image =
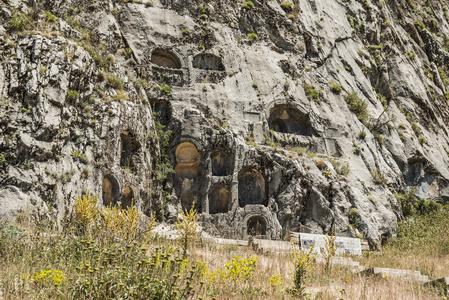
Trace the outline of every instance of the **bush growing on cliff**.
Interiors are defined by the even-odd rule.
[[[363,123],[366,122],[367,118],[368,118],[367,103],[358,97],[357,93],[356,92],[352,92],[347,94],[344,98],[346,102],[349,109],[356,114],[357,118]]]
[[[394,195],[399,202],[401,203],[402,211],[402,212],[404,216],[405,217],[409,216],[415,213],[415,208],[417,200],[416,196],[415,195],[415,190],[412,189],[406,193],[395,193]]]
[[[280,5],[283,10],[287,12],[291,11],[293,6],[293,5],[294,4],[289,1],[282,0]]]
[[[250,10],[251,9],[255,6],[254,5],[252,1],[247,1],[243,4],[243,8]]]
[[[412,189],[406,193],[396,193],[394,194],[396,198],[401,204],[402,210],[404,217],[414,216],[417,212],[422,215],[441,210],[443,207],[442,205],[432,200],[418,199],[415,194],[416,190]]]
[[[10,32],[21,32],[30,28],[31,24],[31,20],[30,19],[27,15],[23,13],[18,13],[20,14],[14,14],[11,18],[8,25],[9,25],[8,28]]]
[[[124,83],[122,79],[114,74],[106,72],[104,73],[104,77],[106,80],[109,87],[120,90],[123,89]]]
[[[249,41],[254,41],[259,39],[257,34],[255,33],[250,33],[248,34],[247,35],[247,39],[248,37]]]
[[[349,222],[349,224],[357,228],[359,226],[360,222],[360,212],[355,208],[351,208],[348,214]]]
[[[43,13],[44,19],[45,17],[46,22],[52,23],[56,22],[56,16],[49,11],[44,11]]]
[[[336,83],[333,83],[330,87],[331,91],[336,94],[340,94],[342,91],[342,87]]]
[[[320,94],[312,85],[305,83],[303,86],[304,89],[307,97],[308,99],[312,99],[316,101],[318,101],[319,95]]]
[[[339,161],[336,159],[330,157],[329,160],[329,161],[332,165],[335,171],[339,177],[346,177],[350,172],[349,164],[347,162],[343,163]]]
[[[386,186],[387,182],[387,178],[385,177],[384,173],[383,173],[379,170],[373,170],[375,171],[370,171],[371,176],[374,183],[379,184],[383,186]]]
[[[80,95],[78,91],[69,89],[67,92],[66,100],[70,102],[74,101],[79,98]]]

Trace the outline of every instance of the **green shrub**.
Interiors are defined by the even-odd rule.
[[[43,14],[44,17],[47,22],[52,23],[56,22],[56,16],[49,11],[44,11]]]
[[[413,122],[410,123],[413,131],[414,131],[415,135],[417,135],[417,137],[420,133],[421,132],[419,127],[417,123]]]
[[[0,153],[0,165],[5,164],[6,163],[6,159],[4,155],[5,154]]]
[[[119,90],[123,89],[124,84],[123,80],[119,77],[111,73],[106,73],[108,72],[104,73],[104,76],[107,82],[108,86],[115,89],[119,89]]]
[[[351,208],[348,214],[349,222],[349,224],[355,227],[358,227],[360,223],[360,219],[361,220],[359,211],[355,208]]]
[[[20,13],[18,14],[14,14],[11,18],[8,25],[9,31],[14,32],[21,32],[30,28],[31,24],[31,20],[30,19],[26,14]]]
[[[259,39],[257,34],[255,33],[249,33],[248,35],[247,33],[247,38],[251,41],[257,40]]]
[[[362,122],[364,122],[368,119],[367,103],[359,98],[356,93],[357,92],[352,92],[347,94],[344,98],[346,102],[349,109],[356,114],[357,118]]]
[[[304,153],[305,153],[307,149],[305,147],[301,147],[299,148],[294,148],[291,150],[298,152],[296,153],[300,156],[304,155]]]
[[[402,142],[405,142],[406,139],[403,133],[404,132],[398,131],[398,134]]]
[[[291,11],[293,7],[293,4],[289,1],[282,0],[280,4],[281,8],[285,11]]]
[[[418,140],[421,145],[426,144],[427,144],[427,142],[426,138],[421,136],[421,137],[418,138]]]
[[[396,198],[400,203],[402,208],[402,212],[405,218],[406,217],[414,214],[416,210],[415,208],[417,200],[415,193],[416,191],[412,189],[406,193],[395,193],[394,195]]]
[[[408,112],[406,115],[406,118],[410,123],[413,119],[413,113],[412,112]]]
[[[308,152],[306,155],[307,158],[315,158],[316,157],[316,153],[312,152]]]
[[[247,1],[243,4],[243,8],[250,10],[251,9],[255,6],[254,5],[252,1]]]
[[[396,242],[394,241],[393,245],[400,254],[402,256],[409,253],[417,254],[423,256],[440,256],[449,254],[449,222],[446,221],[449,219],[449,210],[434,211],[421,215],[417,215],[404,221],[399,223]]]
[[[319,91],[315,90],[313,86],[309,84],[304,84],[303,87],[305,91],[306,95],[309,98],[307,99],[312,99],[316,101],[318,100],[319,96]]]
[[[350,170],[348,162],[342,163],[336,159],[330,157],[329,160],[329,161],[332,165],[338,176],[345,177],[350,173]]]
[[[412,51],[410,51],[406,50],[408,57],[413,60],[415,59],[415,53]]]
[[[360,131],[358,135],[359,138],[363,140],[364,140],[366,136],[366,132],[364,131]]]
[[[384,144],[384,139],[383,135],[375,133],[374,132],[374,136],[378,142],[381,146]]]
[[[163,86],[162,84],[161,91],[166,94],[170,94],[171,90],[170,86],[166,84],[164,84]]]
[[[427,200],[420,198],[416,204],[416,211],[420,213],[421,214],[427,214],[431,212],[438,211],[442,209],[442,205],[432,200],[426,201]]]
[[[375,184],[379,184],[383,186],[385,186],[387,182],[387,178],[385,176],[381,171],[377,170],[373,171],[370,171],[370,173],[372,177],[373,181]]]
[[[67,92],[66,100],[69,101],[74,101],[78,99],[80,95],[78,91],[69,89]]]
[[[97,67],[100,69],[108,69],[110,65],[110,56],[108,59],[108,55],[105,52],[107,51],[101,51],[96,47],[90,44],[88,40],[84,40],[80,42],[79,43],[89,54],[95,62]]]
[[[342,91],[342,87],[336,83],[335,83],[331,85],[330,88],[333,93],[340,94]]]

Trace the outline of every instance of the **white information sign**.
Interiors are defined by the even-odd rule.
[[[342,237],[337,236],[335,241],[337,248],[337,255],[342,255],[346,254],[353,255],[361,255],[362,251],[360,239],[356,238]],[[300,239],[300,244],[301,248],[306,249],[310,249],[314,244],[314,252],[319,253],[323,253],[325,248],[324,247],[324,239],[325,235],[312,234],[308,233],[299,233]]]

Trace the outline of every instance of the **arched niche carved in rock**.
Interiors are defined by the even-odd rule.
[[[223,151],[216,151],[211,154],[212,169],[212,175],[215,176],[226,176],[231,174],[232,170],[232,162],[231,153]]]
[[[270,112],[269,123],[269,128],[272,130],[283,133],[293,134],[309,136],[317,136],[311,125],[308,116],[297,109],[283,104],[275,106]]]
[[[107,175],[103,178],[102,183],[102,196],[104,206],[115,205],[119,196],[119,186],[117,181],[114,177],[110,175]]]
[[[121,201],[121,206],[124,210],[125,209],[129,207],[134,204],[134,194],[132,189],[128,186],[124,189]]]
[[[261,173],[253,168],[248,168],[241,170],[238,176],[238,190],[239,206],[243,207],[249,204],[262,204],[266,205],[266,194],[265,181]]]
[[[151,58],[151,62],[156,65],[162,67],[174,69],[180,69],[182,66],[180,60],[172,53],[168,51],[161,49],[156,49],[152,54]]]
[[[222,213],[227,213],[229,210],[230,193],[228,188],[224,186],[215,186],[209,193],[209,213],[211,214]]]
[[[181,197],[181,206],[183,211],[190,210],[192,206],[192,203],[194,206],[194,210],[195,210],[199,213],[203,212],[202,211],[202,197],[200,192],[196,191],[192,192],[189,192],[185,194]]]
[[[200,175],[200,169],[199,165],[200,161],[200,156],[195,145],[189,142],[182,142],[177,148],[175,153],[176,159],[177,164],[175,168],[175,173],[177,177],[191,179],[196,177]]]
[[[254,216],[250,218],[249,218],[247,222],[247,234],[253,236],[261,235],[265,235],[267,230],[267,224],[264,217],[260,216]]]
[[[197,69],[208,70],[225,71],[224,65],[223,65],[221,57],[216,56],[212,54],[206,54],[202,53],[197,55],[196,55],[193,60],[193,67]]]
[[[121,141],[120,151],[121,153],[120,162],[120,166],[126,168],[133,170],[136,166],[133,160],[133,155],[140,149],[140,145],[137,141],[133,136],[131,132],[127,131],[122,131],[120,135]]]

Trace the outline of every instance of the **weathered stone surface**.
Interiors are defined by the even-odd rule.
[[[46,207],[41,199],[37,198],[34,194],[30,196],[20,191],[21,190],[14,186],[7,186],[0,190],[0,221],[12,221],[16,219],[20,213],[25,216],[35,218],[35,220],[39,220],[47,211]]]
[[[403,13],[399,14],[395,3],[364,5],[356,1],[299,1],[292,10],[282,9],[278,1],[254,1],[254,9],[244,9],[238,1],[222,0],[200,4],[196,1],[153,1],[155,5],[104,1],[95,4],[70,0],[63,3],[45,3],[43,8],[55,14],[58,22],[35,27],[33,31],[0,35],[0,152],[6,159],[0,162],[0,191],[9,191],[13,185],[23,193],[33,193],[55,209],[50,211],[60,220],[78,195],[87,190],[99,196],[99,203],[125,204],[132,201],[148,215],[154,211],[161,220],[174,221],[181,210],[193,205],[201,214],[204,229],[216,235],[241,238],[253,234],[263,234],[272,239],[281,238],[287,230],[298,231],[302,225],[312,233],[325,234],[334,229],[337,235],[352,237],[363,235],[373,248],[396,235],[397,222],[402,218],[401,207],[393,194],[415,187],[417,196],[444,202],[449,199],[448,132],[449,109],[445,97],[449,56],[443,45],[449,26],[440,5],[435,6],[441,35],[415,25],[416,15],[406,4],[399,4]],[[32,11],[25,1],[0,2],[0,33],[10,30],[8,23],[17,7],[24,12]],[[361,121],[348,107],[343,96],[352,91],[367,104],[367,119]],[[167,146],[156,136],[154,112],[160,113],[160,122],[172,133]],[[359,212],[358,224],[350,224],[348,215],[352,208]],[[342,87],[341,94],[330,87],[335,83]],[[175,173],[166,172],[167,162]]]
[[[424,283],[429,281],[428,276],[422,275],[419,271],[405,270],[399,269],[383,268],[373,267],[375,268],[370,268],[363,271],[361,272],[365,275],[372,275],[381,276],[385,278],[392,278],[404,280],[411,280],[418,281]]]

